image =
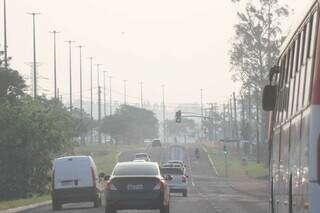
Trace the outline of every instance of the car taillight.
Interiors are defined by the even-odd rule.
[[[93,185],[93,187],[96,187],[96,178],[95,173],[93,168],[91,166],[91,170]]]
[[[155,186],[153,190],[159,190],[163,191],[165,188],[165,184],[161,179],[158,184]]]
[[[117,189],[111,181],[108,181],[106,185],[106,190],[114,191],[117,190]]]
[[[185,183],[186,183],[187,179],[187,177],[183,175],[182,178],[182,182]]]

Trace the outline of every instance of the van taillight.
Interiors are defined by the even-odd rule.
[[[91,170],[93,185],[93,187],[96,187],[96,178],[95,173],[93,168],[91,166]]]
[[[158,184],[155,186],[153,190],[157,190],[164,191],[165,187],[165,182],[161,180],[160,180]]]
[[[186,176],[183,175],[182,178],[182,182],[185,183],[186,183],[187,179]]]
[[[106,190],[114,191],[117,190],[117,189],[110,180],[109,180],[106,185]]]

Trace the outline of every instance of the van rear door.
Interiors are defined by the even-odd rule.
[[[55,177],[54,183],[55,189],[75,188],[88,187],[93,187],[93,183],[91,171],[91,167],[89,158],[85,158],[82,157],[78,158],[64,158],[56,160],[54,164],[54,170],[55,174],[54,179]]]

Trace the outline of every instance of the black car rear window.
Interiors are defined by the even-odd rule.
[[[146,165],[138,164],[136,165],[119,165],[115,167],[113,174],[115,176],[155,176],[159,175],[159,171],[157,166],[153,165]]]
[[[178,168],[161,168],[161,173],[164,174],[180,175],[183,175],[183,173],[182,169]]]

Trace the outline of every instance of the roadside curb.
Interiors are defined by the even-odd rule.
[[[17,213],[23,211],[29,210],[43,206],[51,204],[51,201],[46,201],[44,202],[39,203],[23,206],[19,207],[6,210],[0,211],[0,213]]]

